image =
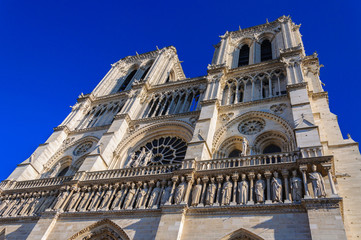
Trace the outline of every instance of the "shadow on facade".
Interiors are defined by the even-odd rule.
[[[274,238],[272,239],[283,240],[287,240],[291,239],[295,240],[300,239],[312,239],[309,228],[308,219],[306,214],[287,214],[286,216],[282,214],[275,214],[272,218],[268,220],[254,226],[253,229],[264,229],[263,233],[260,231],[256,231],[260,234],[266,238],[267,232],[271,229],[273,229],[273,236],[268,236]]]
[[[155,239],[159,225],[161,217],[156,217],[142,218],[141,218],[136,222],[123,228],[126,232],[134,231],[135,233],[133,237],[131,239],[137,240],[138,239]],[[131,233],[127,235],[131,236]]]
[[[8,234],[5,233],[6,237],[3,239],[10,240],[14,240],[27,239],[34,228],[36,226],[37,222],[29,223],[20,222],[18,223],[14,223],[14,225],[20,224],[20,227]],[[5,225],[5,229],[9,228],[11,226],[12,228],[12,225],[10,224],[6,226]],[[5,231],[7,231],[6,229]]]

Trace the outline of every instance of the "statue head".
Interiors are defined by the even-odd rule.
[[[244,174],[242,174],[241,177],[242,180],[245,180],[246,179],[246,175]]]
[[[262,176],[259,172],[257,175],[257,179],[260,180],[261,180]]]
[[[225,177],[226,182],[227,180],[228,182],[230,178],[227,174]]]
[[[133,181],[131,184],[131,188],[134,189],[135,187],[135,183]]]
[[[161,182],[159,181],[157,181],[156,186],[157,187],[159,188],[161,184]]]
[[[212,182],[210,183],[214,183],[215,180],[214,177],[211,177],[210,181]]]
[[[296,177],[297,175],[297,170],[293,170],[292,173],[293,177]]]
[[[183,175],[181,178],[181,182],[184,182],[185,181],[185,177]]]
[[[275,178],[278,178],[278,172],[276,170],[273,174]]]
[[[201,182],[201,179],[199,177],[197,180],[197,181],[198,186]]]
[[[317,166],[313,164],[312,167],[312,171],[315,172],[316,172],[317,168]]]
[[[147,188],[147,184],[148,183],[144,182],[143,187],[146,188]]]

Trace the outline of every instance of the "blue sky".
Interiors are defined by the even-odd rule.
[[[74,104],[80,92],[89,93],[109,70],[110,64],[128,55],[134,55],[136,51],[142,53],[171,45],[175,46],[187,77],[206,75],[206,67],[211,61],[213,53],[213,46],[225,32],[237,30],[239,25],[243,28],[265,23],[267,18],[272,21],[283,15],[290,15],[297,24],[302,23],[301,30],[307,55],[318,51],[321,64],[326,65],[321,70],[321,79],[326,85],[325,90],[329,92],[331,111],[337,115],[344,137],[349,132],[355,141],[361,141],[361,125],[359,121],[361,114],[360,98],[361,92],[360,66],[361,52],[360,41],[361,1],[201,1],[73,1],[68,0],[56,1],[19,1],[2,0],[0,5],[0,77],[2,85],[0,98],[2,105],[0,123],[2,127],[0,179],[5,179],[17,165],[31,155],[38,145],[45,142],[52,132],[52,128],[60,124],[70,111],[69,106]]]

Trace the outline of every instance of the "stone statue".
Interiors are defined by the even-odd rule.
[[[161,189],[160,186],[161,183],[159,181],[156,183],[156,187],[153,190],[150,196],[148,204],[148,208],[152,208],[154,204],[155,205],[156,205],[158,201],[158,199],[160,196]]]
[[[181,180],[181,181],[176,190],[175,196],[174,200],[175,204],[180,204],[183,199],[184,193],[186,188],[187,182],[186,184],[185,179],[182,175]]]
[[[255,189],[256,203],[263,203],[264,201],[264,197],[265,183],[263,179],[262,181],[261,174],[257,174],[257,180],[255,184]]]
[[[143,186],[143,188],[138,192],[136,206],[134,207],[138,208],[142,208],[144,205],[146,201],[146,197],[148,190],[147,183],[144,183]]]
[[[57,174],[61,166],[61,165],[59,162],[52,171],[50,175],[49,174],[49,178],[55,177]]]
[[[131,188],[130,188],[126,197],[124,201],[124,204],[123,209],[127,209],[129,206],[129,208],[133,207],[131,205],[133,198],[135,195],[136,194],[135,183],[131,183]]]
[[[107,188],[107,185],[103,186],[105,187],[99,186],[98,191],[97,190],[92,199],[92,200],[90,208],[90,211],[95,211],[97,207],[98,203],[98,201],[99,201],[103,191],[103,188]]]
[[[278,178],[278,174],[276,170],[273,174],[275,176],[272,179],[271,184],[272,194],[272,198],[273,202],[282,202],[282,183],[281,179]]]
[[[196,184],[193,188],[192,193],[192,200],[191,205],[193,206],[197,206],[199,204],[200,198],[202,191],[201,179],[199,177],[196,182]]]
[[[290,186],[291,190],[292,200],[296,202],[300,202],[302,198],[302,180],[298,177],[297,176],[297,171],[295,170],[293,171],[292,172],[292,177],[290,180]]]
[[[213,205],[216,191],[217,186],[216,186],[214,177],[213,176],[210,180],[210,182],[207,189],[206,196],[206,205]]]
[[[110,199],[112,195],[113,191],[113,188],[111,184],[103,197],[102,203],[101,204],[99,208],[102,210],[108,210],[106,209],[108,205],[107,203],[112,199]]]
[[[247,150],[248,146],[247,142],[245,138],[243,138],[242,145],[242,155],[245,156],[247,155]]]
[[[78,206],[78,210],[81,211],[85,211],[87,207],[86,204],[88,202],[91,192],[91,187],[84,187],[83,191],[85,191],[85,194],[83,196],[81,201]]]
[[[222,199],[221,204],[224,205],[229,205],[230,203],[231,198],[232,194],[232,183],[228,180],[231,178],[227,175],[226,174],[225,181],[223,184],[222,191]]]
[[[161,205],[164,205],[167,201],[168,203],[171,194],[172,188],[172,181],[168,181],[168,184],[166,188],[164,190],[163,188],[161,199]]]
[[[113,209],[115,210],[120,209],[121,201],[121,199],[125,191],[125,188],[123,183],[121,187],[121,188],[116,194],[113,202],[111,207],[112,211]]]
[[[318,172],[316,171],[317,169],[316,165],[312,165],[312,173],[309,173],[309,177],[312,183],[313,190],[314,194],[314,197],[317,198],[326,197],[326,191],[324,181],[322,175]]]
[[[134,167],[138,167],[143,159],[145,155],[146,150],[144,149],[146,148],[143,148],[137,159],[134,161],[132,166]]]
[[[133,162],[135,161],[136,157],[137,157],[135,152],[133,152],[130,156],[130,158],[127,163],[125,167],[126,168],[130,168]]]
[[[62,204],[68,196],[69,194],[69,187],[68,185],[65,189],[58,198],[53,208],[55,210],[59,210],[59,208],[60,208]]]
[[[147,166],[148,164],[152,159],[153,155],[152,151],[148,151],[148,153],[146,155],[142,164],[142,166]]]
[[[248,200],[248,189],[249,185],[247,181],[246,180],[246,175],[244,174],[241,175],[241,180],[242,180],[238,185],[239,203],[242,204],[246,204]]]
[[[71,197],[70,201],[68,205],[68,211],[70,212],[74,212],[76,210],[76,206],[75,205],[77,201],[79,196],[81,193],[78,188],[74,187],[71,189],[74,191]]]

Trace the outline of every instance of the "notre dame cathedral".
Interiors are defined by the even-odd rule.
[[[214,56],[205,76],[186,78],[175,48],[171,46],[145,53],[126,57],[111,65],[110,70],[91,93],[80,95],[68,116],[53,132],[47,141],[39,146],[30,157],[18,165],[10,176],[0,184],[0,239],[69,239],[73,240],[98,239],[214,240],[309,239],[361,239],[361,158],[358,146],[351,138],[343,139],[336,116],[330,112],[327,93],[323,90],[319,75],[320,65],[316,53],[306,56],[299,28],[289,17],[283,16],[272,22],[224,34],[215,48]]]

